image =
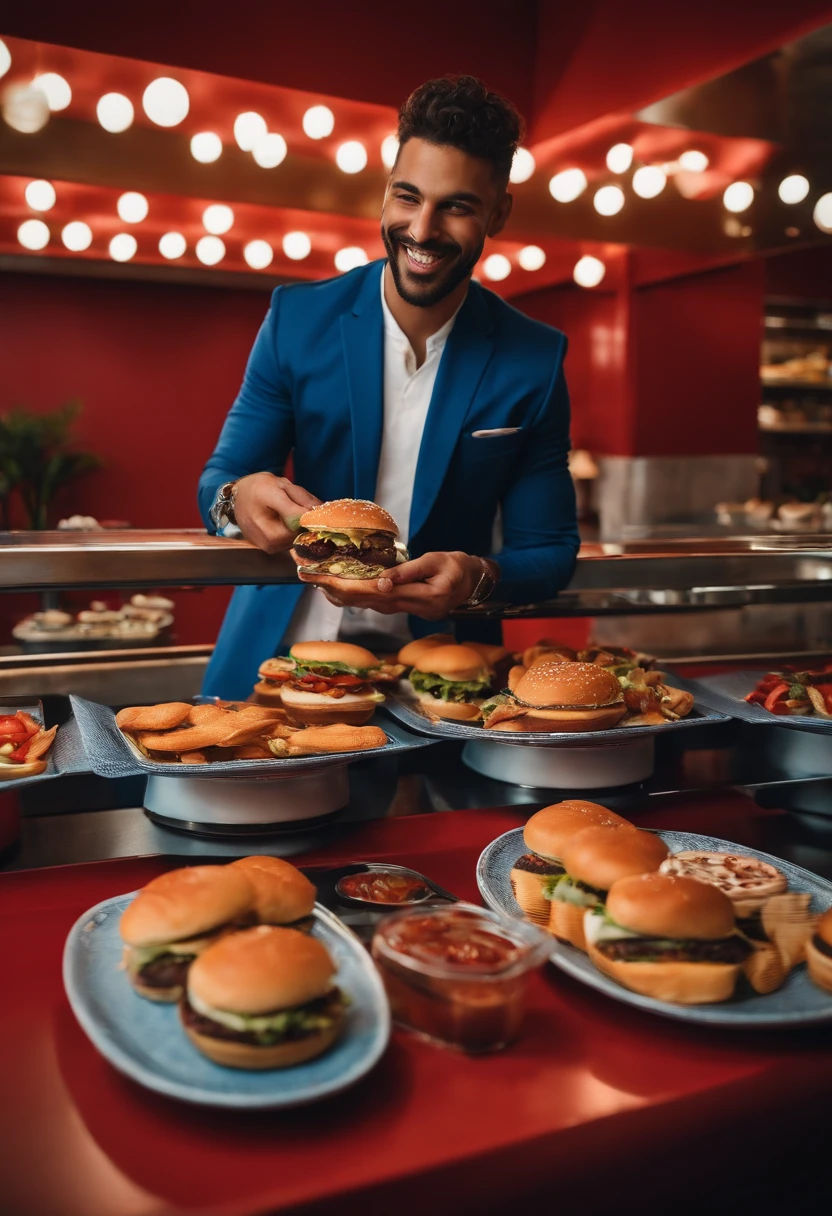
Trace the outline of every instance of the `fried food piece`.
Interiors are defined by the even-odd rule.
[[[153,706],[129,707],[122,709],[116,716],[116,723],[120,729],[132,732],[169,730],[188,720],[194,707],[185,703],[171,702]]]
[[[387,743],[387,737],[381,728],[370,726],[357,726],[342,724],[331,724],[323,726],[314,726],[298,731],[286,741],[288,755],[296,756],[366,750],[382,747]]]
[[[231,759],[236,760],[269,760],[273,758],[273,753],[266,744],[258,742],[246,744],[233,748]]]
[[[659,710],[651,710],[641,713],[637,713],[632,716],[626,718],[619,724],[622,726],[643,726],[666,725],[667,719]]]
[[[188,752],[181,753],[180,760],[181,763],[190,765],[207,763],[207,757],[205,753],[198,750]]]

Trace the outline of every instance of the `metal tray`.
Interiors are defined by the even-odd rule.
[[[16,779],[11,778],[0,781],[0,793],[18,790],[40,782],[75,773],[91,772],[91,768],[82,743],[76,722],[71,718],[60,726],[47,756],[47,767],[43,773]],[[0,714],[13,713],[23,710],[41,723],[45,723],[42,702],[29,696],[5,696],[0,703]]]
[[[783,716],[773,714],[761,706],[746,702],[744,698],[768,672],[777,668],[737,671],[715,675],[690,682],[690,688],[696,697],[700,696],[716,709],[730,716],[751,724],[782,727],[807,732],[826,734],[832,732],[832,719],[826,720],[815,717]],[[832,754],[830,754],[830,766],[832,766]]]

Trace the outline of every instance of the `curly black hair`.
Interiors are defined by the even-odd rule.
[[[524,133],[524,120],[511,102],[486,88],[482,81],[470,75],[460,75],[429,80],[414,91],[403,104],[399,112],[398,137],[400,145],[415,137],[437,145],[455,147],[470,155],[490,161],[497,176],[507,183],[514,155]]]

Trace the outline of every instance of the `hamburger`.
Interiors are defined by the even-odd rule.
[[[403,668],[382,663],[374,654],[360,646],[334,641],[310,641],[293,644],[288,656],[267,659],[261,664],[254,690],[257,699],[266,703],[282,705],[290,722],[299,725],[313,725],[337,722],[358,725],[366,723],[385,698],[378,687],[378,683],[393,682],[401,673]]]
[[[548,925],[550,918],[550,903],[544,894],[544,883],[565,874],[563,855],[569,841],[576,833],[589,826],[602,825],[615,825],[628,826],[628,821],[602,806],[592,802],[576,799],[565,801],[543,808],[528,820],[523,833],[524,841],[529,851],[515,861],[510,874],[511,885],[516,901],[527,918],[542,925]]]
[[[421,707],[431,714],[441,718],[471,723],[480,721],[482,699],[489,692],[491,677],[486,662],[477,651],[466,646],[455,644],[430,648],[421,657],[410,673],[410,683]]]
[[[556,662],[540,659],[516,682],[513,691],[502,693],[490,699],[482,706],[483,724],[486,729],[532,732],[582,732],[608,729],[615,726],[627,712],[620,683],[613,673],[595,664],[572,662]]]
[[[546,879],[544,893],[551,902],[549,928],[556,937],[583,950],[587,949],[584,920],[585,910],[604,905],[609,889],[621,878],[655,871],[668,855],[668,848],[657,835],[639,830],[632,825],[602,825],[588,826],[573,836],[566,845],[563,856],[564,874]]]
[[[506,686],[509,672],[513,665],[514,661],[513,655],[504,646],[480,642],[465,642],[464,645],[480,654],[488,668],[491,678],[490,691],[498,692]]]
[[[254,896],[253,911],[258,921],[263,924],[290,926],[308,932],[312,926],[312,913],[317,893],[314,884],[294,866],[281,858],[265,855],[252,855],[231,863],[231,868],[237,868],[242,872],[252,887]]]
[[[170,871],[153,880],[142,889],[124,912],[120,922],[120,933],[124,943],[123,962],[128,978],[139,995],[160,1002],[176,1002],[181,996],[188,969],[193,960],[219,938],[236,928],[253,923],[254,891],[244,871],[234,866],[195,866]]]
[[[817,921],[814,934],[806,945],[806,956],[809,974],[814,983],[832,993],[832,908]]]
[[[408,559],[407,549],[397,540],[398,527],[390,514],[377,504],[365,500],[339,499],[318,505],[299,517],[300,532],[296,536],[291,553],[303,574],[328,575],[348,581],[378,579],[388,569]]]
[[[214,1062],[229,1067],[253,1070],[287,1067],[315,1058],[335,1042],[343,1025],[345,1001],[333,983],[336,967],[325,947],[316,939],[293,929],[262,925],[224,938],[201,954],[189,971],[186,995],[180,1003],[180,1021],[194,1046]]]
[[[397,656],[399,663],[408,668],[418,665],[419,660],[423,655],[433,648],[440,646],[455,645],[455,637],[450,634],[436,633],[417,639],[402,647]]]
[[[589,956],[599,970],[627,988],[654,999],[687,1005],[719,1002],[731,998],[741,968],[752,948],[736,928],[732,901],[716,886],[686,877],[654,873],[623,877],[609,889],[605,908],[598,908],[584,916]]]

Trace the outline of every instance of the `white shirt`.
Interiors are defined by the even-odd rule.
[[[418,368],[416,355],[389,308],[384,295],[384,271],[382,267],[381,280],[381,300],[384,322],[383,431],[375,495],[375,501],[390,513],[399,526],[399,539],[407,543],[416,467],[425,423],[442,354],[459,310],[426,342],[426,358]],[[361,635],[381,649],[396,650],[410,638],[406,614],[385,615],[371,610],[337,608],[316,588],[308,587],[301,596],[283,639],[288,644],[304,640],[346,640]]]

